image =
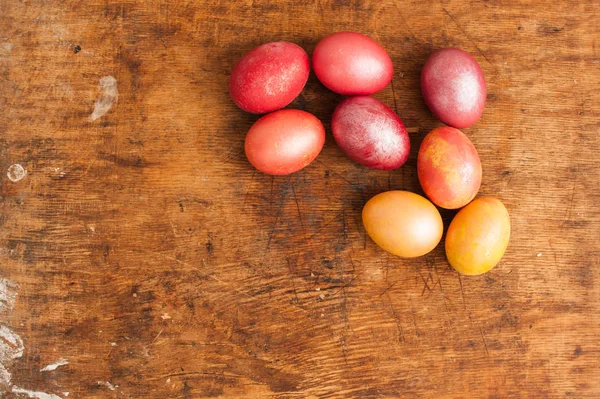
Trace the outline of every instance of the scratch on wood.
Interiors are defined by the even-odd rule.
[[[454,23],[465,36],[475,47],[479,53],[490,65],[495,66],[492,63],[483,52],[475,42],[467,33],[451,14],[444,8],[442,8],[445,13],[449,16]]]
[[[194,266],[189,263],[173,257],[157,252],[138,251],[140,252],[153,255],[154,256],[160,256],[166,259],[168,259],[185,266],[192,270],[196,271],[200,274],[202,278],[208,278],[212,279],[217,282],[232,289],[236,292],[249,298],[253,297],[247,293],[236,288],[233,285],[222,280],[210,273],[205,273],[200,269]],[[208,268],[205,259],[201,259],[205,268]],[[225,267],[225,264],[220,265]],[[234,265],[232,264],[226,264],[229,265]]]
[[[202,372],[192,371],[190,372],[185,372],[171,373],[162,375],[155,377],[148,378],[149,381],[152,381],[166,379],[173,377],[179,377],[200,376],[204,376],[216,378],[233,378],[238,379],[249,378],[247,377],[236,374],[228,373],[216,373]],[[268,385],[261,383],[255,383],[258,385]]]
[[[392,93],[393,95],[394,109],[397,115],[398,115],[398,111],[396,97],[394,82],[394,80],[392,77],[391,83]]]
[[[294,274],[292,270],[289,258],[286,258],[287,266],[289,273],[289,278],[291,282],[295,300],[297,306],[303,310],[306,310],[300,306],[300,300],[297,293],[297,290],[294,278]]]
[[[478,326],[481,336],[481,337],[483,341],[486,353],[489,357],[489,352],[486,340],[482,330],[480,326]]]
[[[263,265],[269,250],[273,236],[276,227],[279,221],[281,214],[285,197],[282,193],[280,199],[275,220],[271,227],[268,238],[267,243],[261,262]],[[289,187],[291,179],[291,175],[287,180],[286,189]]]
[[[420,336],[419,332],[418,331],[416,320],[414,313],[412,313],[412,321],[414,328],[416,337],[419,338]]]
[[[348,258],[350,262],[350,264],[352,268],[352,272],[353,274],[356,270],[355,264],[353,258],[353,251],[351,247],[350,252],[348,255]]]
[[[391,3],[394,5],[398,12],[403,23],[407,29],[411,36],[413,40],[417,43],[419,42],[417,38],[413,32],[411,28],[408,24],[404,15],[397,4],[396,3],[396,2]]]
[[[248,196],[250,191],[250,187],[246,192],[244,196],[244,200],[242,204],[242,209],[245,210],[246,205]],[[254,168],[250,181],[251,184],[254,181],[257,170],[255,169]]]
[[[320,233],[323,229],[327,227],[332,223],[336,221],[343,215],[343,211],[341,212],[336,214],[336,216],[329,220],[323,225],[315,232],[310,236],[309,235],[308,240],[310,240],[312,239]]]
[[[278,223],[279,219],[280,216],[278,211],[275,221],[271,227],[268,238],[267,242],[262,259],[261,263],[265,264],[264,263],[265,260],[269,250],[274,232],[275,229]]]
[[[295,203],[298,215],[298,218],[300,222],[303,237],[306,241],[306,233],[299,204],[296,193],[295,186],[293,183],[292,185],[291,185]]]
[[[164,329],[161,329],[157,335],[155,337],[150,344],[146,346],[146,350],[152,346],[158,339],[161,335],[163,333]]]
[[[347,223],[346,222],[345,210],[343,210],[342,213],[342,221],[343,241],[342,239],[344,245],[347,241],[348,237]]]
[[[365,268],[351,279],[348,283],[340,287],[336,292],[332,293],[332,297],[336,296],[340,291],[343,291],[345,296],[345,289],[351,287],[354,282],[355,281],[366,271]]]
[[[466,304],[464,294],[463,286],[461,277],[459,273],[457,273],[458,278],[460,287],[462,301],[463,303],[463,307],[465,311],[466,309]]]
[[[396,325],[398,329],[399,334],[400,342],[404,342],[405,340],[403,330],[403,326],[402,328],[401,322],[394,307],[390,296],[389,293],[386,296],[389,302],[389,305]]]
[[[354,183],[353,183],[337,172],[328,166],[318,159],[315,159],[314,163],[315,162],[319,163],[328,170],[334,175],[347,183],[353,188],[362,191],[362,187],[360,184]]]
[[[35,23],[39,22],[40,18],[42,14],[40,12],[35,18],[31,19],[29,25],[26,30],[22,31],[24,32],[17,33],[11,36],[7,36],[1,39],[0,40],[1,41],[6,41],[12,39],[21,37],[25,35],[31,31],[31,26]]]
[[[397,280],[387,286],[378,296],[380,297],[388,293],[388,291],[394,287],[400,280],[400,279]]]
[[[422,280],[424,284],[423,289],[421,293],[421,296],[423,296],[426,290],[430,291],[431,289],[428,284],[429,276],[428,277],[426,280],[420,272],[419,268],[417,267],[416,269],[419,276]]]

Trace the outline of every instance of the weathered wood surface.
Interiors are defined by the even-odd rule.
[[[407,1],[304,1],[291,3],[262,1],[32,1],[0,0],[0,166],[2,176],[0,225],[0,270],[5,294],[0,300],[2,364],[12,380],[0,388],[6,398],[51,395],[73,398],[435,398],[600,397],[600,93],[600,3],[596,1]],[[409,163],[390,173],[359,168],[341,153],[330,136],[317,162],[290,177],[270,177],[254,171],[243,155],[244,134],[256,118],[237,109],[227,94],[228,75],[235,61],[254,45],[284,39],[304,46],[310,53],[321,37],[338,30],[356,30],[372,36],[388,49],[396,67],[393,84],[375,96],[394,107],[409,129],[413,146]],[[369,197],[388,188],[420,191],[415,170],[416,151],[423,136],[439,123],[429,114],[419,93],[419,71],[429,52],[443,46],[458,46],[475,55],[487,76],[489,95],[483,118],[466,131],[478,149],[485,169],[481,194],[499,196],[510,210],[513,230],[510,246],[500,265],[482,277],[460,277],[446,264],[442,245],[424,259],[404,260],[387,255],[366,237],[360,222],[360,210]],[[329,129],[330,114],[340,98],[324,89],[312,75],[302,95],[292,105],[318,115]],[[100,78],[112,75],[118,83],[119,101],[103,116],[91,121]],[[5,175],[12,164],[21,164],[28,174],[16,183]],[[17,335],[23,339],[23,356],[15,345],[6,340]],[[39,370],[62,359],[69,363],[48,371]],[[443,212],[446,226],[453,213]]]

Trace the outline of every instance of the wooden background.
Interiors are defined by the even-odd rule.
[[[0,375],[5,398],[133,398],[491,398],[600,397],[600,1],[379,1],[140,1],[0,1],[0,278]],[[393,83],[375,96],[396,109],[411,133],[412,153],[407,165],[391,173],[361,168],[342,155],[329,134],[323,152],[313,164],[292,176],[272,177],[254,171],[242,154],[245,133],[257,117],[241,112],[228,97],[227,84],[231,68],[244,52],[267,41],[290,40],[311,52],[321,37],[339,30],[361,31],[379,41],[390,53],[395,67]],[[461,278],[444,260],[443,244],[426,257],[406,261],[386,254],[367,238],[359,218],[362,206],[372,195],[392,188],[421,192],[416,177],[416,151],[424,135],[439,124],[427,110],[419,91],[419,70],[432,50],[447,46],[461,47],[478,59],[488,81],[488,100],[482,119],[466,132],[478,149],[485,170],[480,194],[498,196],[510,211],[513,231],[508,251],[500,264],[487,275]],[[290,106],[317,114],[327,126],[340,97],[328,91],[312,75],[302,95]],[[105,116],[90,121],[101,77],[116,77],[120,97]],[[28,175],[14,183],[6,175],[12,164],[22,164]],[[454,213],[442,212],[446,226]],[[54,363],[56,370],[39,371]]]

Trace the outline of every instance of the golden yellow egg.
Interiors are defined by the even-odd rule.
[[[446,256],[451,266],[462,274],[471,275],[477,275],[485,273],[497,265],[504,254],[510,238],[510,220],[508,212],[502,202],[495,198],[489,197],[481,197],[474,200],[458,212],[452,221],[448,229],[445,242]]]
[[[370,199],[363,208],[362,217],[364,226],[368,234],[378,246],[395,255],[408,258],[423,256],[435,248],[441,239],[443,232],[443,223],[438,210],[430,201],[419,195],[405,191],[387,191],[379,194]]]

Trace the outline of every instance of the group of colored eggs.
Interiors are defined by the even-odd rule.
[[[424,139],[419,150],[417,164],[419,182],[428,199],[408,191],[390,191],[378,194],[367,202],[362,213],[363,224],[369,236],[383,249],[395,255],[408,258],[425,255],[437,246],[443,236],[443,221],[436,206],[448,209],[461,209],[453,219],[446,234],[445,246],[448,262],[461,274],[475,275],[487,272],[499,262],[507,247],[510,235],[510,221],[507,210],[499,200],[488,196],[474,199],[481,185],[482,169],[477,151],[469,138],[458,129],[472,126],[482,114],[486,99],[486,86],[483,72],[475,59],[460,49],[448,48],[434,52],[425,63],[421,75],[421,88],[426,104],[435,116],[447,125],[433,130]],[[308,112],[294,109],[283,109],[299,95],[308,80],[311,63],[305,51],[294,43],[276,42],[262,45],[245,54],[234,67],[229,84],[230,96],[241,109],[256,114],[268,113],[257,121],[248,131],[245,142],[245,153],[250,163],[261,172],[274,175],[290,174],[304,168],[318,156],[325,142],[325,130],[320,120]],[[356,162],[366,167],[383,170],[393,170],[403,165],[409,157],[410,142],[406,128],[396,113],[381,101],[369,96],[383,89],[392,81],[393,69],[391,58],[377,42],[365,35],[353,32],[339,32],[326,37],[314,48],[312,65],[317,77],[328,89],[348,97],[339,104],[333,113],[331,127],[334,139],[343,152]]]

